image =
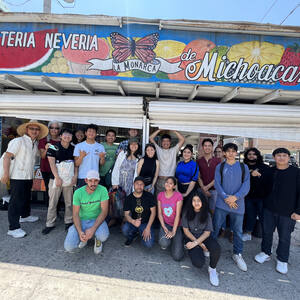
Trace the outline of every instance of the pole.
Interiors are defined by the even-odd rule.
[[[44,1],[43,4],[43,13],[45,13],[50,14],[51,12],[51,0],[42,0]]]

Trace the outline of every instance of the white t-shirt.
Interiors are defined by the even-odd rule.
[[[164,149],[159,146],[155,144],[156,151],[158,159],[160,163],[159,176],[174,176],[176,168],[176,157],[179,150],[179,147],[177,143],[177,145],[173,147],[168,149]]]
[[[75,158],[80,156],[80,151],[84,151],[88,154],[83,158],[81,165],[79,167],[78,178],[81,179],[85,179],[88,171],[90,170],[94,170],[99,171],[99,162],[100,158],[99,155],[101,152],[105,152],[105,151],[104,147],[100,144],[96,142],[93,144],[89,144],[85,141],[76,145],[74,150],[74,154]]]
[[[15,138],[9,142],[8,147],[6,151],[7,152],[14,154],[14,161],[15,159],[14,166],[10,178],[13,179],[29,180],[33,179],[34,168],[36,156],[38,155],[38,151],[37,142],[32,142],[31,138],[27,135],[23,135],[22,137]]]

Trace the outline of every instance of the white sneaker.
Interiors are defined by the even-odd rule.
[[[213,286],[219,286],[219,281],[218,274],[216,270],[217,269],[214,269],[210,267],[208,267],[208,270],[210,282]]]
[[[282,274],[287,274],[288,272],[288,264],[285,262],[280,262],[282,261],[277,260],[276,271]]]
[[[270,260],[271,258],[270,256],[263,252],[261,252],[255,256],[254,259],[257,262],[261,264],[265,262]]]
[[[239,269],[245,272],[247,271],[247,266],[241,254],[234,254],[233,253],[232,258],[236,263]]]
[[[87,245],[87,242],[83,242],[81,240],[78,246],[78,248],[82,249],[83,248]]]
[[[20,217],[20,218],[19,222],[21,223],[30,222],[32,223],[38,221],[39,219],[39,217],[35,216],[29,216],[25,218]]]
[[[103,247],[103,243],[99,240],[98,241],[95,237],[94,252],[96,254],[100,254],[102,251]]]
[[[203,251],[205,257],[209,258],[210,256],[210,252],[208,251]]]
[[[26,232],[20,228],[13,230],[8,230],[7,234],[15,238],[21,238],[25,236],[26,234]]]
[[[242,237],[242,239],[244,242],[247,241],[251,241],[252,239],[252,235],[248,233],[244,233]]]

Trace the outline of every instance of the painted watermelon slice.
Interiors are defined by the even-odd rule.
[[[52,55],[53,49],[49,49],[44,47],[46,33],[53,33],[57,32],[57,29],[51,29],[47,30],[38,31],[34,32],[35,42],[35,48],[11,47],[0,47],[0,71],[26,71],[37,67],[41,65]],[[1,36],[0,38],[0,45],[1,43]]]

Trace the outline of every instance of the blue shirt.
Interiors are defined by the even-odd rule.
[[[215,171],[215,181],[214,185],[217,193],[216,207],[224,210],[230,212],[238,214],[244,214],[245,208],[244,197],[248,194],[250,187],[250,174],[247,165],[245,165],[245,171],[244,182],[242,182],[242,170],[239,162],[235,162],[232,166],[226,163],[224,164],[223,175],[223,182],[221,187],[221,179],[220,168],[221,164],[218,164]],[[236,196],[238,200],[236,202],[238,209],[231,208],[226,204],[224,200],[231,195]]]
[[[90,170],[94,170],[99,171],[99,162],[100,158],[99,155],[101,152],[105,152],[105,151],[104,147],[100,144],[96,142],[93,144],[89,144],[85,141],[76,145],[74,150],[74,154],[75,158],[80,156],[80,151],[84,151],[88,154],[83,159],[81,165],[79,166],[78,177],[80,179],[85,179],[88,171]]]
[[[197,181],[198,180],[199,168],[196,162],[192,160],[187,163],[183,162],[183,161],[178,163],[176,170],[175,176],[181,184],[182,183],[188,183],[192,181]]]

